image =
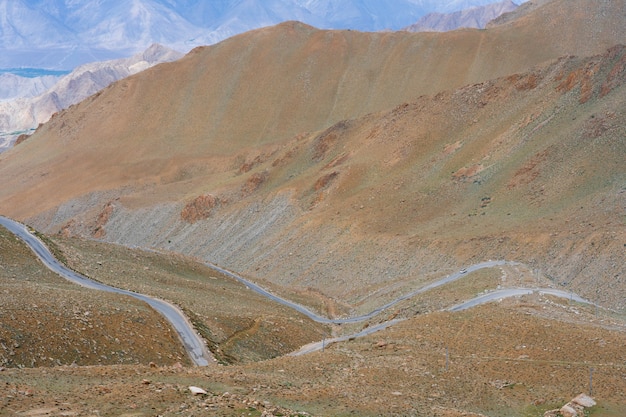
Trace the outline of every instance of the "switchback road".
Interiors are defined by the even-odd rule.
[[[132,296],[147,303],[164,316],[176,330],[194,363],[200,366],[206,366],[213,359],[202,340],[195,332],[183,314],[169,303],[137,293],[108,286],[89,279],[61,265],[53,256],[45,245],[23,225],[0,215],[0,224],[26,242],[48,268],[71,281],[89,288]],[[321,316],[298,304],[273,294],[256,284],[230,271],[213,264],[205,263],[212,269],[236,280],[257,293],[271,300],[284,305],[319,323],[330,324],[359,323],[372,318],[400,302],[440,286],[456,281],[471,272],[486,268],[508,265],[521,265],[516,262],[500,260],[475,264],[403,295],[368,313],[358,316],[334,319]],[[454,312],[468,309],[489,302],[509,297],[520,296],[535,293],[548,294],[587,304],[593,304],[574,293],[548,288],[508,288],[487,293],[446,309]],[[326,344],[342,341],[371,334],[384,329],[402,320],[395,319],[366,328],[360,332],[306,345],[291,355],[301,355],[323,349]]]
[[[555,289],[547,288],[512,288],[498,290],[481,295],[446,309],[447,311],[456,312],[464,310],[490,302],[506,298],[527,295],[535,293],[552,295],[563,298],[567,298],[573,301],[589,304],[594,304],[589,301],[573,293]],[[297,351],[290,354],[290,356],[298,356],[322,350],[327,346],[333,343],[349,340],[356,338],[365,336],[385,329],[405,319],[392,319],[366,328],[359,332],[308,344],[302,347]]]
[[[218,266],[206,262],[207,266],[240,282],[252,290],[270,299],[293,309],[303,314],[312,320],[321,323],[332,324],[356,323],[365,321],[372,318],[400,302],[411,298],[417,295],[440,286],[457,280],[465,276],[467,273],[485,268],[507,265],[519,265],[519,262],[503,261],[490,261],[477,264],[470,266],[463,270],[456,272],[397,298],[382,306],[368,313],[363,315],[346,318],[331,319],[317,314],[300,305],[275,295],[259,286],[232,272]]]

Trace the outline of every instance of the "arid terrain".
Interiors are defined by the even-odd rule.
[[[99,281],[114,283],[118,275],[129,274],[138,290],[150,280],[156,281],[146,291],[160,295],[169,288],[168,296],[187,311],[193,310],[199,316],[211,309],[210,329],[230,337],[213,340],[225,354],[220,362],[206,367],[192,367],[173,339],[160,317],[131,299],[89,293],[48,274],[22,243],[4,233],[1,248],[3,296],[0,335],[2,343],[0,381],[3,388],[0,416],[84,416],[301,415],[538,416],[548,409],[558,408],[579,392],[589,392],[590,371],[593,377],[591,390],[599,405],[591,409],[594,416],[621,416],[626,410],[626,324],[623,315],[547,296],[536,295],[506,300],[457,313],[441,312],[443,308],[496,287],[542,286],[541,278],[521,266],[476,271],[459,281],[412,298],[372,320],[369,324],[395,317],[407,319],[374,335],[328,346],[324,351],[297,357],[282,356],[258,361],[258,355],[268,355],[268,346],[279,346],[275,338],[268,339],[260,327],[268,326],[275,335],[278,324],[296,320],[301,325],[281,330],[277,336],[288,335],[294,344],[329,335],[324,332],[306,335],[305,329],[316,326],[292,312],[291,317],[278,306],[266,305],[255,332],[245,323],[254,306],[245,288],[181,257],[134,251],[99,243],[61,239],[48,242],[60,258]],[[203,289],[202,297],[189,297],[189,287],[197,295],[199,286],[216,287],[221,291]],[[190,385],[203,388],[208,394],[195,396],[189,390]],[[364,324],[345,329],[326,329],[335,334],[357,330]],[[224,365],[226,358],[246,363]],[[229,292],[228,305],[219,307]]]
[[[10,234],[1,234],[1,384],[6,384],[0,415],[294,415],[299,411],[315,415],[540,416],[583,392],[591,393],[599,404],[589,411],[594,417],[626,415],[626,214],[626,5],[624,1],[555,0],[528,3],[484,29],[438,33],[323,31],[295,22],[245,33],[123,80],[55,116],[21,144],[0,156],[0,213],[35,227],[61,261],[95,280],[162,298],[182,308],[220,363],[204,368],[192,367],[166,322],[138,302],[90,293],[51,275]],[[328,318],[360,315],[462,268],[491,259],[520,262],[469,273],[462,279],[405,300],[366,323],[322,326],[284,306],[276,305],[203,264],[209,262],[235,272]],[[548,287],[576,293],[598,306],[536,294],[497,302],[453,314],[444,309],[489,290],[520,287]],[[286,356],[304,344],[354,332],[393,318],[405,319],[376,334],[327,346],[324,351],[298,357]],[[206,388],[208,395],[191,395],[189,385]]]

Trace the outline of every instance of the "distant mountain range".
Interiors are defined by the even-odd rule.
[[[319,28],[340,29],[351,29],[363,31],[397,30],[415,22],[427,13],[447,13],[492,3],[493,0],[300,0],[227,0],[215,1],[193,0],[134,0],[130,1],[104,0],[96,2],[87,0],[0,0],[0,68],[31,67],[70,70],[83,63],[130,56],[156,43],[185,52],[198,45],[212,44],[241,32],[290,20],[297,20]]]
[[[518,5],[510,0],[507,0],[496,3],[474,7],[450,13],[430,13],[405,29],[412,32],[434,31],[441,32],[453,30],[460,28],[471,28],[482,29],[486,27],[489,22],[499,17],[505,13],[511,12],[517,9]]]
[[[144,51],[129,58],[89,63],[78,67],[70,73],[62,77],[51,75],[30,78],[26,77],[19,77],[12,74],[0,74],[0,152],[9,148],[20,134],[31,133],[32,129],[41,123],[47,122],[53,114],[74,104],[101,90],[113,82],[141,71],[159,63],[172,61],[181,58],[183,54],[160,45],[154,44]]]

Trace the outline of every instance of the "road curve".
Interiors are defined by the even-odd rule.
[[[288,356],[300,356],[322,350],[327,346],[333,343],[345,341],[369,335],[387,328],[395,324],[405,320],[406,319],[393,319],[376,325],[368,327],[356,333],[333,338],[326,339],[322,341],[311,343],[303,346],[297,351],[288,354]]]
[[[66,279],[87,288],[130,296],[145,302],[162,315],[172,326],[180,338],[192,361],[199,366],[206,366],[214,360],[203,341],[197,334],[182,312],[170,303],[138,293],[109,286],[92,280],[69,269],[57,261],[45,245],[22,224],[0,215],[0,224],[25,242],[44,264],[49,269]]]
[[[402,301],[409,299],[417,295],[438,287],[455,281],[465,276],[469,273],[480,269],[506,265],[521,265],[517,262],[501,260],[495,261],[489,261],[475,264],[433,282],[397,298],[382,306],[366,314],[347,318],[333,319],[321,316],[309,310],[303,306],[275,295],[254,283],[230,271],[210,263],[204,263],[209,267],[238,281],[262,296],[291,308],[303,314],[312,320],[320,323],[331,324],[354,323],[362,322],[372,318],[387,309]],[[591,302],[573,293],[549,288],[513,288],[498,290],[473,298],[444,310],[453,312],[465,310],[489,302],[505,298],[530,294],[537,292],[543,294],[549,294],[583,303],[592,304]],[[332,343],[344,341],[368,335],[384,329],[403,320],[401,319],[392,319],[367,328],[357,333],[311,343],[301,347],[298,351],[292,352],[289,356],[298,356],[321,350],[326,346]]]
[[[384,305],[379,307],[372,311],[363,315],[346,318],[333,319],[321,316],[311,311],[303,306],[280,297],[273,294],[254,283],[234,273],[211,263],[204,263],[209,267],[238,281],[257,293],[277,302],[293,309],[303,314],[312,320],[320,323],[331,324],[358,323],[370,319],[400,302],[437,287],[457,280],[465,276],[467,273],[485,268],[506,265],[518,265],[519,263],[501,260],[499,261],[488,261],[470,266],[463,270],[456,272],[397,298]]]
[[[468,309],[497,300],[512,297],[528,295],[535,293],[553,295],[562,298],[566,298],[578,302],[593,305],[595,304],[571,292],[548,288],[512,288],[498,290],[484,294],[443,310],[446,311],[456,312]],[[322,350],[331,343],[339,342],[353,339],[371,334],[387,328],[406,319],[392,319],[367,328],[359,332],[352,334],[311,343],[303,346],[298,350],[289,354],[289,356],[300,356]]]

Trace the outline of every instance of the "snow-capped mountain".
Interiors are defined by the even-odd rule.
[[[184,52],[198,45],[214,43],[241,32],[290,20],[297,20],[320,28],[374,31],[387,29],[396,30],[412,24],[425,14],[433,12],[446,13],[494,2],[494,0],[238,0],[130,0],[126,1],[110,0],[0,0],[0,46],[3,52],[0,56],[0,68],[31,66],[42,68],[71,69],[83,63],[127,56],[147,48],[151,43],[159,43]]]

